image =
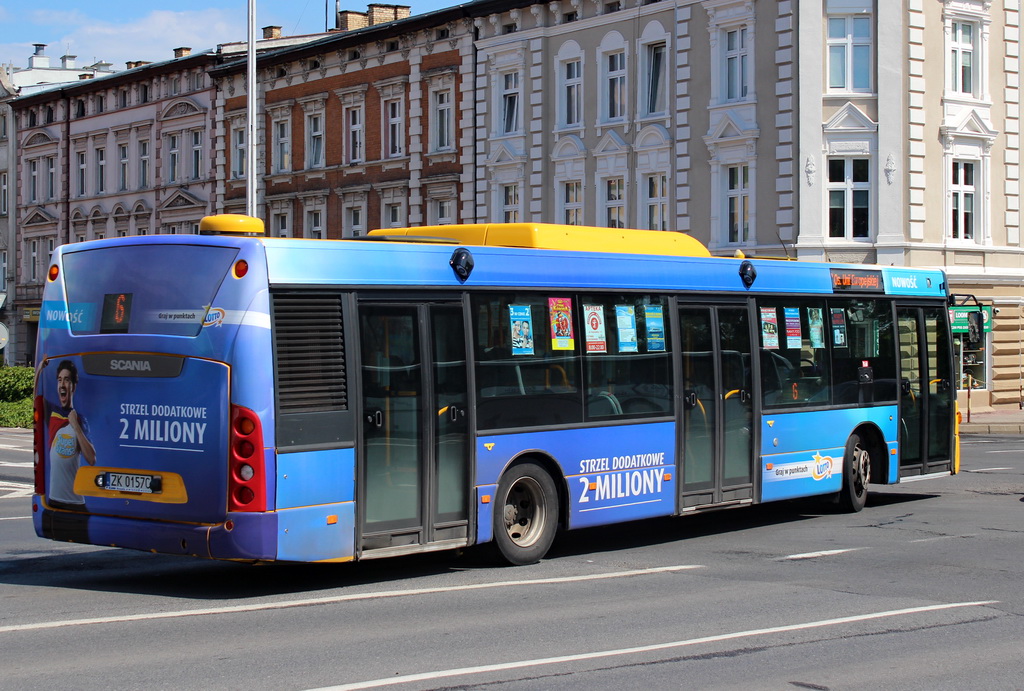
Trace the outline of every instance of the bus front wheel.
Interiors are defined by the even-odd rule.
[[[535,563],[545,556],[556,534],[558,517],[558,493],[551,476],[539,465],[532,463],[523,463],[509,468],[500,480],[494,510],[494,540],[501,557],[513,565],[523,565]]]
[[[849,512],[859,512],[865,507],[867,496],[867,485],[870,478],[871,456],[867,443],[856,431],[849,438],[845,446],[842,488],[839,495],[839,503],[842,510]]]

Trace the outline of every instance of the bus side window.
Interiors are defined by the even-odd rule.
[[[585,295],[580,298],[582,319],[584,326],[581,338],[585,341],[584,368],[587,419],[602,420],[618,418],[657,417],[669,415],[672,409],[672,377],[669,335],[665,325],[667,298],[663,296],[609,295]]]
[[[831,399],[831,373],[826,328],[826,313],[824,300],[786,299],[782,300],[764,300],[759,302],[761,353],[761,381],[764,406],[795,406],[828,405]]]
[[[496,429],[580,423],[583,418],[582,394],[579,385],[579,337],[569,348],[569,339],[554,344],[555,335],[552,331],[551,300],[547,295],[521,293],[474,295],[476,375],[478,401],[477,424],[480,429]],[[562,330],[568,328],[564,319],[557,323]],[[563,300],[559,297],[559,305],[564,308]]]

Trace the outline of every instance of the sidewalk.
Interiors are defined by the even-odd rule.
[[[962,416],[960,427],[961,434],[979,434],[983,435],[994,434],[1024,435],[1024,411],[1011,409],[995,411],[988,409],[982,412],[972,410],[969,423],[966,408],[961,408],[960,412]]]

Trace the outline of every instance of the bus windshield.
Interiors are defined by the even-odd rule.
[[[63,258],[63,270],[67,293],[68,312],[79,315],[69,321],[74,335],[87,335],[104,333],[196,336],[202,327],[206,311],[237,254],[237,249],[226,247],[204,247],[199,252],[194,245],[163,245],[126,246],[66,253]]]

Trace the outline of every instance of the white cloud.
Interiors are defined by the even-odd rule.
[[[208,9],[194,12],[153,11],[144,17],[125,24],[98,22],[80,24],[60,38],[60,46],[70,46],[71,52],[79,57],[79,64],[89,64],[101,60],[112,63],[115,69],[124,69],[126,61],[142,60],[156,62],[172,59],[174,48],[189,47],[196,51],[214,48],[217,44],[245,38],[245,17],[218,10]]]
[[[119,23],[91,18],[79,11],[61,12],[42,10],[31,13],[30,25],[21,28],[17,34],[25,37],[26,42],[0,43],[0,62],[12,63],[17,67],[26,67],[34,43],[48,43],[46,53],[54,63],[63,55],[75,55],[77,66],[89,65],[99,61],[110,62],[115,70],[123,70],[127,61],[159,62],[173,58],[173,49],[180,47],[190,47],[195,52],[216,47],[220,43],[244,40],[246,33],[246,17],[244,6],[238,11],[207,9],[180,12],[157,10],[138,18]]]

